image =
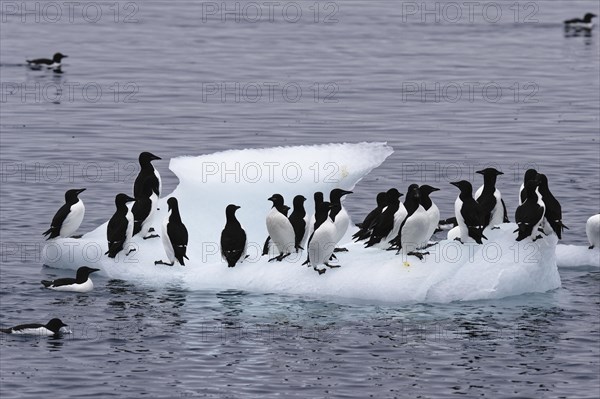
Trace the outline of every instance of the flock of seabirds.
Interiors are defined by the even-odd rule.
[[[395,187],[376,196],[377,207],[366,216],[353,238],[365,243],[365,247],[376,247],[400,251],[423,259],[431,237],[441,226],[451,224],[458,226],[458,231],[447,236],[462,242],[471,241],[482,244],[485,229],[508,221],[507,212],[499,190],[495,188],[496,178],[503,173],[492,167],[476,172],[483,175],[484,184],[474,193],[470,182],[464,180],[450,183],[461,190],[455,202],[455,217],[441,222],[439,211],[429,196],[440,189],[425,185],[419,186],[415,184],[409,185],[404,202],[399,202],[402,195]],[[288,218],[289,208],[280,194],[275,194],[268,199],[274,204],[266,219],[268,235],[262,254],[267,255],[273,244],[280,254],[269,261],[281,261],[293,252],[302,250],[307,240],[307,264],[322,275],[327,270],[319,265],[335,268],[341,265],[330,263],[337,252],[346,250],[335,246],[344,236],[351,222],[340,200],[352,192],[336,188],[330,192],[329,201],[324,201],[323,192],[314,193],[315,213],[309,219],[304,208],[305,197],[298,195],[293,200],[293,210]],[[115,197],[116,211],[107,226],[108,251],[104,254],[113,258],[127,247],[133,236],[142,233],[144,239],[159,237],[149,225],[161,194],[161,178],[150,162],[161,159],[147,151],[139,155],[141,170],[134,184],[133,197],[121,193]],[[515,214],[517,242],[529,237],[534,241],[547,234],[556,234],[560,240],[564,228],[560,204],[550,192],[547,177],[530,168],[525,174],[519,195],[519,205]],[[162,242],[169,262],[159,260],[154,263],[173,266],[176,260],[183,267],[187,249],[188,233],[180,215],[177,199],[172,197],[167,200],[169,214],[163,223]],[[73,236],[84,218],[85,208],[78,195],[86,189],[74,189],[66,192],[65,203],[54,216],[50,228],[44,234],[50,238]],[[226,207],[226,224],[221,236],[221,253],[230,268],[246,258],[246,233],[234,214],[241,207],[231,204]],[[75,278],[63,278],[50,281],[42,280],[44,287],[60,291],[89,292],[94,288],[89,275],[100,270],[84,266],[78,269]],[[45,324],[31,323],[0,330],[9,334],[58,335],[66,325],[57,317]],[[48,69],[62,74],[62,60],[68,56],[58,52],[50,59],[43,58],[26,60],[28,67],[34,70]],[[582,19],[576,18],[564,21],[565,31],[591,31],[596,14],[586,13]],[[588,218],[586,230],[591,249],[600,246],[600,213]],[[127,254],[136,249],[128,249]]]
[[[375,208],[365,217],[352,237],[357,242],[363,242],[365,246],[397,251],[421,259],[428,254],[427,248],[438,243],[430,242],[433,233],[455,225],[447,237],[463,243],[484,243],[486,229],[496,229],[500,224],[509,222],[506,208],[500,192],[495,186],[498,176],[504,174],[492,167],[475,172],[483,176],[483,184],[474,194],[472,184],[465,180],[450,183],[460,190],[455,202],[455,217],[440,221],[440,211],[429,196],[440,189],[427,185],[410,184],[402,202],[402,194],[395,187],[377,194]],[[305,197],[299,194],[293,198],[293,210],[285,204],[283,196],[276,193],[267,199],[272,202],[272,208],[265,218],[268,236],[263,249],[263,257],[274,250],[279,254],[268,261],[281,261],[293,253],[306,250],[307,257],[305,263],[321,275],[329,268],[339,268],[339,264],[332,263],[338,252],[348,250],[336,246],[350,227],[350,218],[342,203],[342,198],[353,192],[336,188],[329,193],[329,201],[325,201],[323,192],[314,193],[315,213],[309,217],[304,207]],[[151,162],[161,158],[149,152],[142,152],[139,156],[140,171],[134,183],[133,197],[120,192],[115,198],[116,211],[107,224],[108,258],[114,258],[123,251],[126,256],[136,250],[129,245],[134,236],[139,235],[145,240],[160,237],[151,226],[162,188],[160,175]],[[516,242],[529,238],[535,241],[553,233],[561,240],[563,229],[569,229],[563,224],[561,206],[549,189],[547,176],[529,168],[525,173],[519,193],[519,205],[515,211]],[[177,262],[183,267],[187,258],[188,232],[180,214],[177,198],[171,197],[167,200],[168,214],[162,225],[161,237],[168,262],[157,260],[154,264],[172,266]],[[83,221],[86,208],[79,196],[85,189],[69,189],[65,194],[65,203],[56,213],[48,230],[42,234],[49,239],[72,237]],[[236,217],[237,205],[229,204],[225,209],[226,223],[221,235],[221,254],[228,267],[233,267],[246,259],[247,239],[245,231]],[[59,291],[88,292],[94,288],[89,275],[101,269],[83,266],[77,269],[76,278],[63,278],[41,282],[45,288]],[[55,317],[46,324],[25,324],[0,330],[10,334],[57,335],[67,325]],[[600,213],[589,218],[586,224],[586,231],[591,248],[600,247]]]

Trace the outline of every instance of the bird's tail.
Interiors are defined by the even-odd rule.
[[[41,283],[42,284],[47,288],[51,285],[52,285],[52,281],[44,280],[42,280]]]

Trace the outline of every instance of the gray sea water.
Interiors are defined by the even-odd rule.
[[[43,268],[39,256],[42,235],[68,188],[85,187],[86,217],[80,231],[89,231],[112,216],[114,193],[129,190],[135,176],[137,156],[142,149],[158,154],[165,194],[178,184],[167,168],[169,158],[238,148],[337,142],[387,141],[396,152],[359,184],[345,205],[357,220],[373,207],[375,193],[396,185],[403,192],[412,181],[441,187],[435,198],[444,218],[452,215],[456,189],[447,183],[461,178],[481,182],[475,171],[491,164],[505,173],[498,182],[512,217],[523,172],[532,165],[549,177],[551,190],[563,205],[564,243],[586,245],[585,220],[600,209],[600,32],[564,32],[562,21],[590,11],[600,15],[597,1],[497,1],[493,2],[411,1],[237,1],[136,1],[69,2],[0,1],[0,143],[1,177],[0,325],[6,326],[61,317],[74,332],[62,338],[0,337],[0,398],[17,398],[146,397],[159,398],[212,397],[444,397],[460,395],[484,397],[595,398],[600,395],[600,274],[596,265],[560,270],[563,286],[556,291],[495,300],[442,304],[398,304],[332,300],[232,291],[185,291],[176,286],[161,288],[95,277],[96,290],[86,295],[42,291],[39,279],[67,275],[66,271]],[[23,63],[27,57],[50,57],[56,50],[68,55],[61,73],[28,70]]]

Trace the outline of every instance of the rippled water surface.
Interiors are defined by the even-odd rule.
[[[2,2],[0,18],[1,140],[1,209],[0,325],[5,326],[60,317],[70,324],[73,334],[57,339],[0,336],[0,394],[1,398],[80,397],[238,397],[242,396],[343,397],[440,397],[458,395],[493,397],[598,397],[600,393],[600,276],[596,265],[561,271],[563,287],[553,292],[488,301],[442,304],[394,304],[312,299],[240,292],[188,292],[176,286],[158,288],[96,276],[93,293],[73,295],[40,290],[39,279],[67,275],[66,271],[43,268],[39,259],[40,233],[45,230],[66,188],[86,187],[86,217],[80,231],[90,231],[113,214],[113,193],[128,190],[134,180],[137,154],[144,149],[159,154],[165,194],[178,184],[167,168],[170,157],[249,147],[337,142],[388,141],[396,153],[360,183],[345,204],[357,219],[370,209],[375,193],[396,185],[402,192],[414,180],[443,188],[435,198],[444,218],[452,215],[456,190],[447,182],[464,178],[479,183],[476,170],[492,164],[505,173],[497,183],[513,216],[522,173],[532,165],[548,175],[552,191],[563,205],[566,244],[586,245],[585,220],[600,209],[600,78],[598,29],[589,35],[563,31],[561,20],[599,11],[595,1],[483,2],[472,10],[455,2],[404,2],[382,1],[284,2],[269,6],[259,2],[82,2],[70,11],[65,2]],[[60,74],[26,69],[25,58],[49,56],[57,50],[69,55]]]

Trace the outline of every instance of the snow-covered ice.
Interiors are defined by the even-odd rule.
[[[266,233],[265,217],[272,204],[267,199],[274,193],[281,193],[290,207],[294,195],[301,194],[306,197],[307,214],[312,213],[314,191],[323,191],[327,199],[330,190],[335,187],[350,190],[373,169],[379,166],[394,151],[384,143],[356,143],[258,149],[235,150],[194,157],[180,157],[172,159],[169,166],[179,179],[179,184],[173,192],[160,200],[153,226],[158,231],[167,210],[166,199],[174,195],[179,200],[181,216],[189,232],[188,255],[190,259],[185,266],[155,266],[154,261],[165,257],[160,239],[143,240],[139,237],[133,237],[137,250],[125,258],[123,251],[113,260],[102,254],[106,251],[106,223],[79,239],[58,239],[47,244],[42,253],[44,264],[52,267],[74,269],[86,265],[100,268],[102,273],[110,277],[160,286],[175,283],[187,289],[230,289],[323,297],[339,297],[396,302],[442,302],[496,298],[555,289],[561,285],[557,264],[557,239],[553,235],[533,243],[528,239],[517,244],[514,239],[515,224],[506,224],[487,234],[489,240],[484,245],[466,244],[444,240],[429,249],[430,253],[423,261],[375,248],[366,249],[349,239],[356,229],[351,228],[340,244],[348,248],[350,252],[337,254],[341,268],[329,270],[322,276],[303,265],[306,254],[294,254],[282,262],[267,263],[267,257],[260,256]],[[228,268],[226,262],[221,259],[218,244],[225,221],[225,207],[230,203],[240,205],[237,215],[248,236],[248,259],[234,268]],[[577,250],[558,245],[560,262],[569,257],[566,253]],[[588,259],[582,255],[581,262],[593,261],[598,251],[585,248]]]

